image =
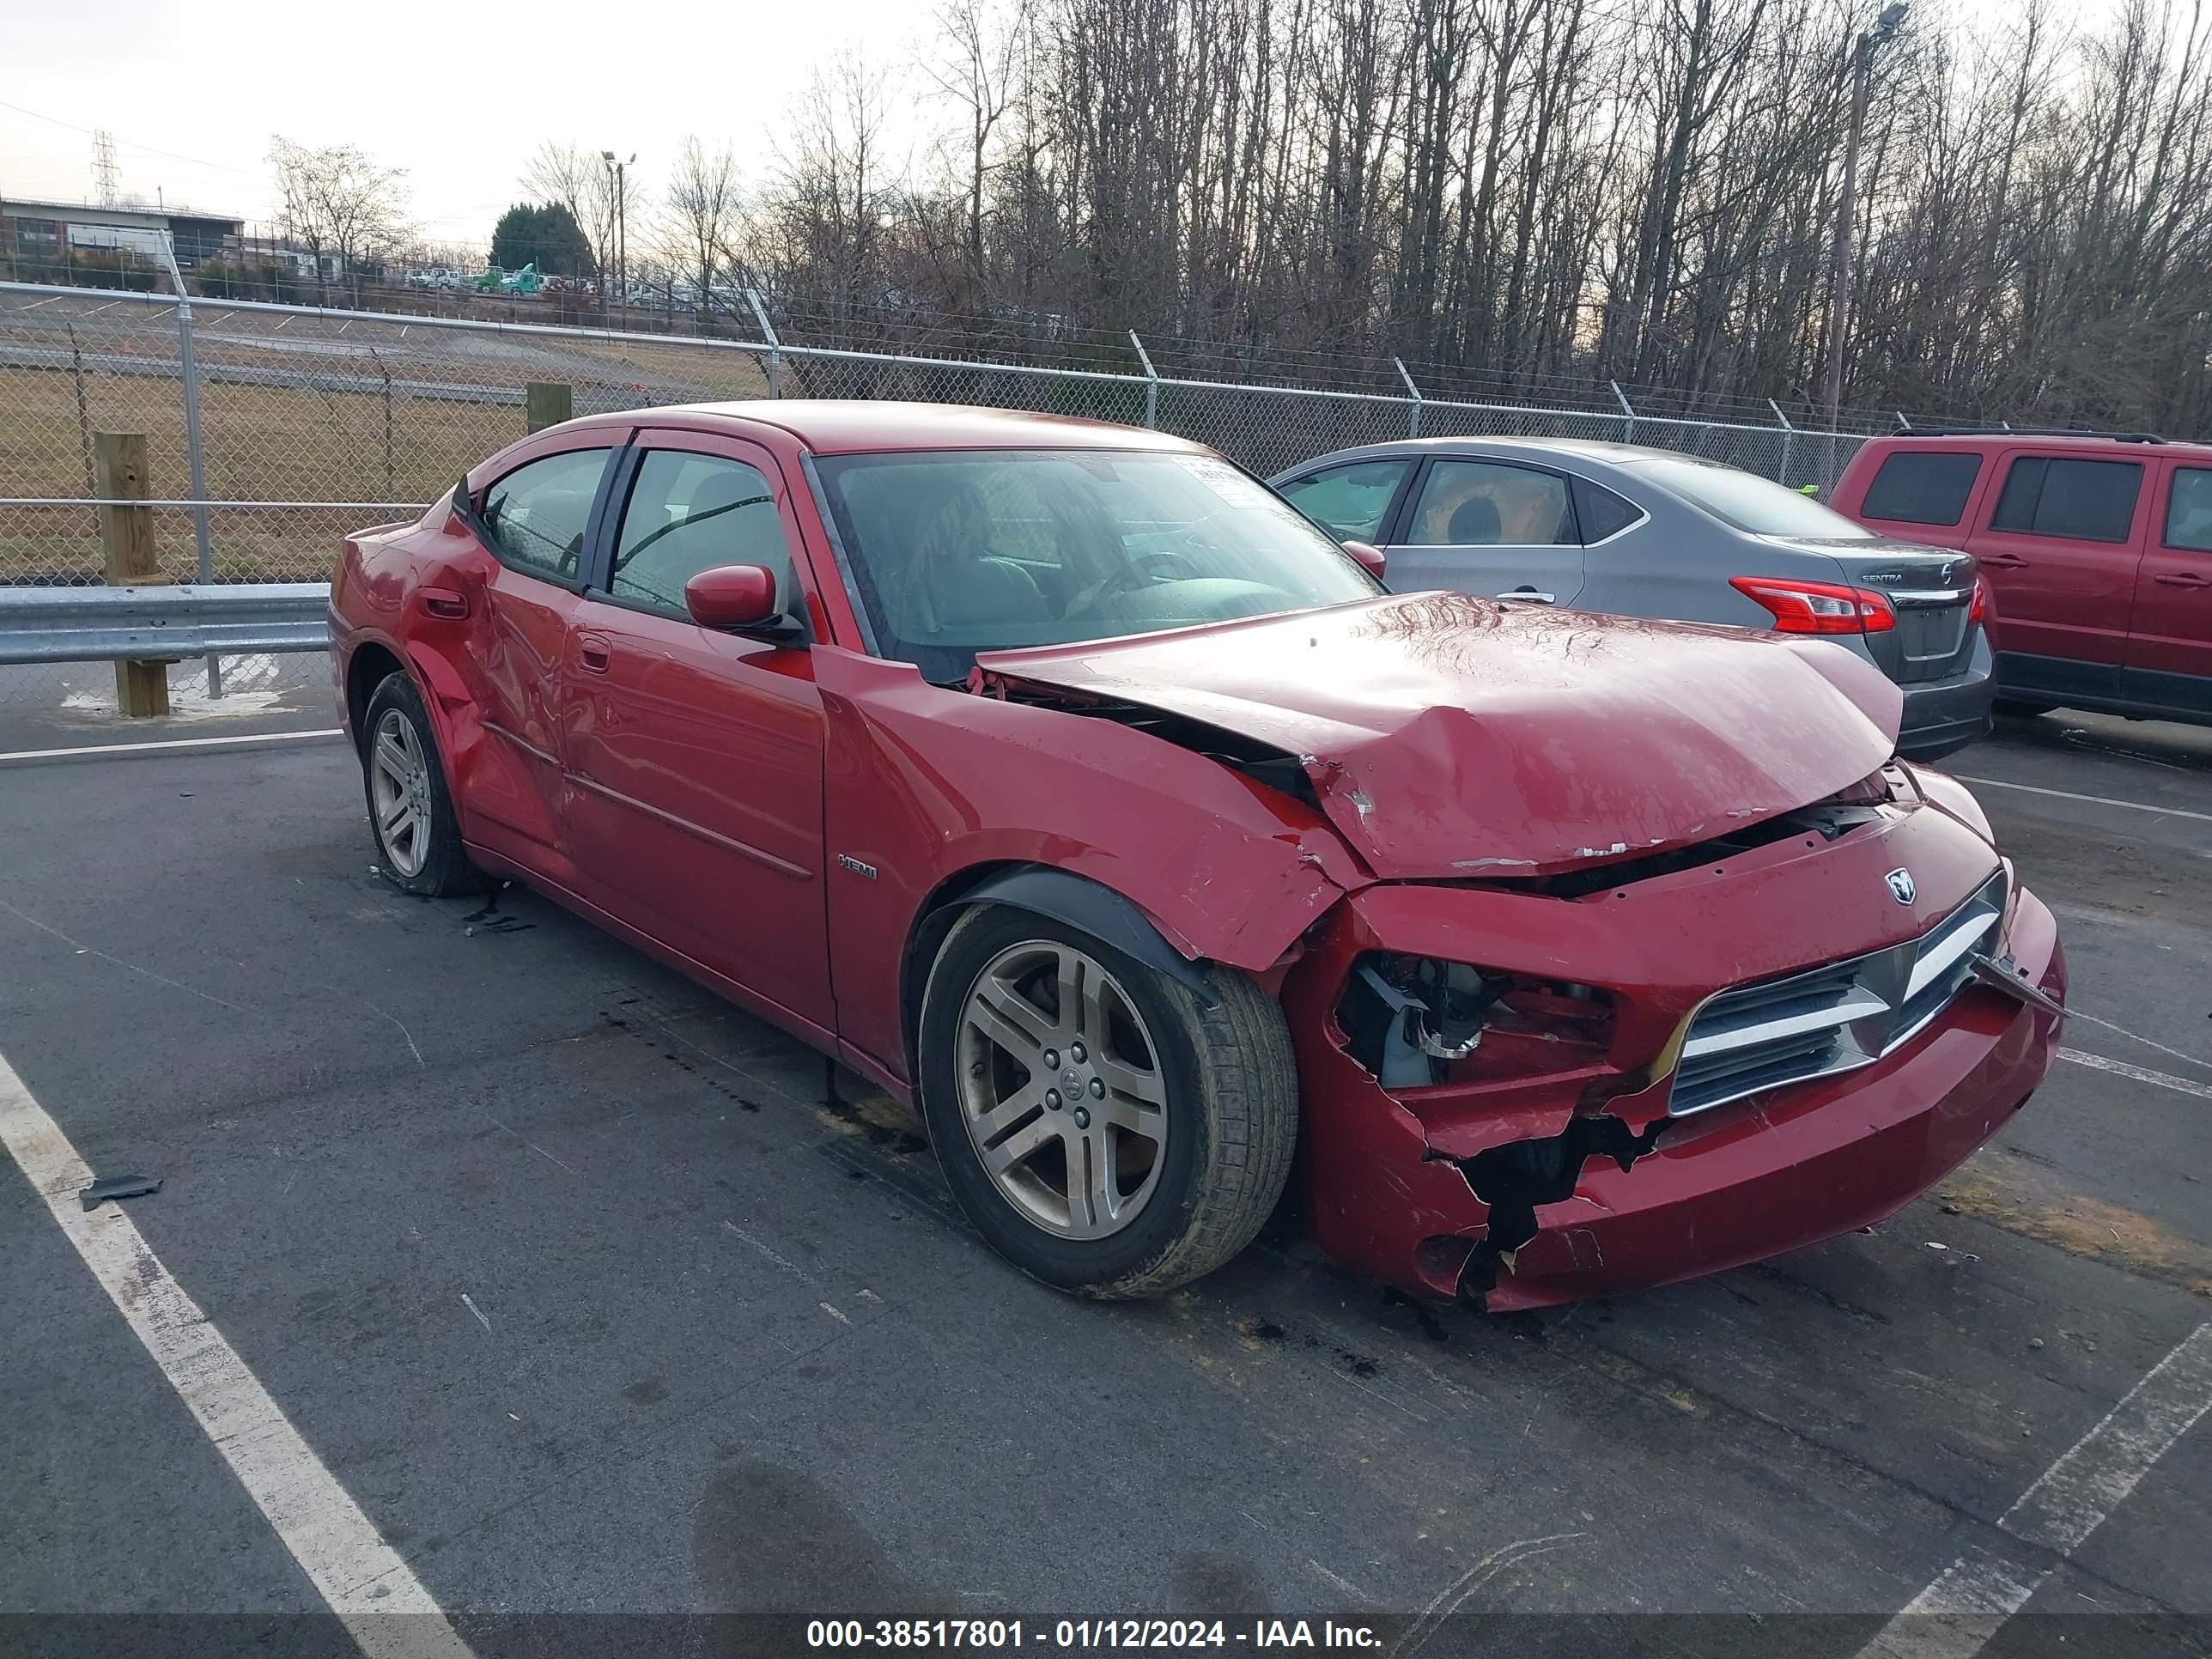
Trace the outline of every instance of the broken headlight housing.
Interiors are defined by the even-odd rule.
[[[1612,997],[1601,988],[1431,957],[1380,951],[1365,953],[1355,962],[1336,1012],[1346,1051],[1387,1089],[1418,1088],[1448,1083],[1471,1085],[1528,1082],[1601,1064],[1613,1031]]]

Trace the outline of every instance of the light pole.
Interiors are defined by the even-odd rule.
[[[1907,3],[1892,3],[1880,14],[1874,27],[1860,34],[1853,49],[1851,98],[1841,191],[1832,248],[1827,343],[1826,395],[1830,428],[1834,430],[1839,422],[1850,294],[1849,273],[1854,225],[1856,171],[1869,93],[1870,73],[1875,53],[1897,33],[1909,11]]]
[[[617,187],[617,281],[621,292],[626,326],[627,297],[626,216],[626,169],[637,160],[635,152],[624,161],[618,161],[611,149],[602,151],[602,160],[613,173]],[[605,309],[605,272],[602,276],[603,313]]]

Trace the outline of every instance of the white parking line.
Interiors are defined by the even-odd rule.
[[[2212,814],[2017,783],[1988,778],[1954,775],[1962,782],[1981,786],[2000,787],[2050,797],[2138,811],[2168,817],[2176,817],[2212,823]]]
[[[2029,1486],[1996,1522],[2006,1533],[2066,1558],[2102,1523],[2164,1454],[2212,1407],[2212,1322],[2201,1326],[2151,1370],[2099,1423]],[[1971,1659],[2055,1569],[2032,1570],[1994,1556],[1979,1553],[1963,1556],[1899,1612],[1861,1652],[1858,1659]]]
[[[2067,1061],[2208,1099],[2212,1099],[2212,1087],[2087,1052],[2062,1047],[2057,1052],[2059,1058]]]
[[[235,744],[295,741],[342,736],[342,728],[320,728],[308,731],[243,734],[182,739],[159,740],[0,752],[0,762],[52,759]]]
[[[87,1213],[78,1197],[93,1176],[64,1133],[0,1055],[0,1138],[63,1231],[307,1577],[369,1659],[473,1659],[433,1598],[316,1455],[234,1349],[155,1256],[130,1218],[112,1202]]]

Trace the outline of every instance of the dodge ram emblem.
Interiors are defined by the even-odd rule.
[[[1917,884],[1909,869],[1901,866],[1887,873],[1884,879],[1893,898],[1900,904],[1911,905],[1917,896]]]

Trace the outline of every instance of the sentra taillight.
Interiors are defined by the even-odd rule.
[[[1989,585],[1985,577],[1977,574],[1972,592],[1968,612],[1968,623],[1976,625],[1985,623],[1989,615],[1991,598]]]
[[[1730,586],[1774,615],[1776,630],[1788,634],[1836,635],[1887,631],[1895,627],[1895,614],[1887,598],[1876,591],[1848,586],[1762,577],[1739,576],[1730,580]]]

